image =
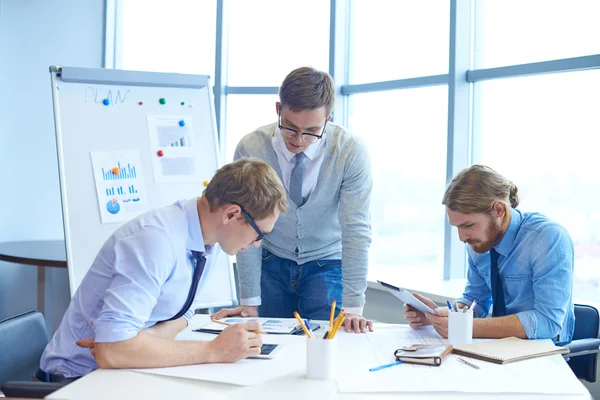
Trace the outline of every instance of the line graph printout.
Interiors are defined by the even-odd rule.
[[[394,351],[399,348],[413,344],[447,344],[447,340],[438,335],[431,326],[413,329],[406,325],[387,326],[376,326],[375,331],[364,335],[348,334],[342,333],[339,337],[338,350],[345,348],[353,350],[345,352],[340,351],[337,380],[340,392],[356,393],[379,392],[443,392],[486,393],[585,394],[585,389],[574,376],[565,375],[562,356],[545,357],[502,365],[472,359],[464,357],[481,368],[476,370],[459,362],[454,354],[447,356],[439,367],[410,364],[406,363],[370,373],[369,368],[395,362]]]

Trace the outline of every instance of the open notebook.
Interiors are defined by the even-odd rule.
[[[512,337],[502,339],[485,341],[461,345],[455,345],[453,353],[499,364],[503,364],[537,357],[541,357],[556,354],[567,354],[570,349],[556,346],[551,339],[533,340],[526,340]]]

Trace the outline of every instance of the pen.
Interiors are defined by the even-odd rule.
[[[211,322],[227,326],[232,326],[236,324],[234,324],[218,320],[212,320]],[[250,331],[258,334],[267,334],[261,329],[259,330]]]
[[[465,360],[459,357],[457,357],[458,361],[462,363],[475,369],[480,369],[480,367]]]
[[[473,311],[476,304],[477,304],[477,300],[473,300],[473,301],[470,307],[469,306],[469,311]]]
[[[448,307],[451,313],[452,312],[454,311],[451,304],[449,300],[446,301]]]
[[[371,372],[377,371],[383,369],[397,365],[403,364],[402,363],[402,361],[397,361],[392,363],[383,365],[377,367],[371,368],[368,370]]]
[[[308,320],[306,319],[304,319],[305,324],[307,329],[311,334],[312,337],[312,330]]]

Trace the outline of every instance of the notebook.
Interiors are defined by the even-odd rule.
[[[409,363],[434,366],[440,366],[445,357],[452,352],[452,346],[448,345],[437,345],[416,344],[404,347],[395,351],[396,361],[401,361],[404,363]]]
[[[499,364],[503,364],[533,358],[547,356],[555,354],[566,354],[570,352],[568,348],[556,346],[551,339],[533,340],[525,340],[514,337],[504,338],[505,339],[492,340],[461,345],[455,345],[453,352],[456,354],[470,357]]]
[[[258,321],[261,325],[263,330],[268,334],[299,334],[303,333],[301,326],[295,318],[256,318],[231,317],[218,320],[228,324],[235,324],[243,322]],[[198,332],[218,334],[228,326],[215,322],[212,322],[199,329],[193,330]],[[317,330],[321,327],[317,324],[312,324],[310,329],[313,331]]]

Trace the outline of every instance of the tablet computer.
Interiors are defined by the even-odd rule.
[[[274,356],[278,351],[280,347],[280,345],[276,344],[263,344],[261,347],[261,352],[260,354],[256,356],[251,356],[247,358],[249,359],[270,359],[274,357]]]
[[[392,294],[403,302],[424,313],[430,313],[434,314],[433,310],[409,292],[404,289],[398,287],[378,280],[376,281],[383,286]]]

